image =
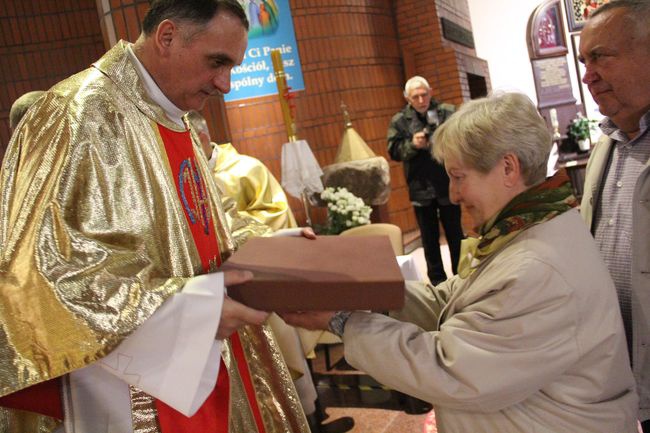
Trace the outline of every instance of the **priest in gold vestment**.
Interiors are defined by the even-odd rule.
[[[297,227],[296,221],[288,204],[288,199],[280,184],[265,165],[255,158],[240,154],[231,143],[215,144],[216,150],[216,163],[213,172],[218,186],[228,195],[238,197],[237,208],[259,222],[268,226],[275,230]]]
[[[241,62],[245,50],[247,19],[235,0],[217,0],[197,6],[195,1],[154,1],[143,23],[143,33],[134,45],[120,42],[88,69],[54,86],[29,110],[13,135],[0,175],[0,358],[0,432],[195,432],[307,432],[307,426],[289,374],[268,328],[261,324],[267,316],[224,297],[224,286],[246,280],[247,276],[217,273],[220,263],[250,235],[266,234],[269,229],[223,208],[205,160],[182,117],[188,109],[200,109],[209,95],[230,90],[230,69]]]

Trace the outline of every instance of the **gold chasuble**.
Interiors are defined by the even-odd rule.
[[[172,295],[181,291],[189,278],[217,268],[247,236],[267,233],[269,228],[241,218],[233,208],[224,210],[216,187],[200,149],[185,130],[169,120],[161,108],[149,99],[127,54],[125,42],[120,42],[90,68],[54,86],[27,114],[9,144],[0,176],[0,388],[0,396],[16,395],[30,390],[89,365],[107,355],[146,320]],[[197,413],[227,411],[227,419],[207,420],[217,431],[273,433],[309,431],[290,376],[268,326],[247,327],[225,342],[217,388]],[[130,389],[134,433],[177,433],[177,423],[164,430],[169,417],[183,416],[135,388]],[[0,432],[49,432],[59,424],[51,418],[12,409],[0,409]],[[174,157],[168,150],[183,150]]]
[[[240,212],[271,228],[275,231],[280,229],[297,227],[295,219],[289,206],[287,197],[280,184],[267,167],[258,159],[245,155],[240,155],[231,143],[217,144],[216,163],[213,172],[219,187],[225,196],[232,197],[236,200],[236,208]]]

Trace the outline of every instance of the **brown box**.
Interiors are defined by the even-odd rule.
[[[255,278],[249,282],[228,288],[229,297],[259,310],[280,312],[318,310],[385,310],[400,309],[404,303],[404,281],[388,237],[384,236],[361,236],[357,237],[319,236],[315,241],[300,237],[262,237],[250,239],[222,265],[221,270],[234,269],[251,270]]]

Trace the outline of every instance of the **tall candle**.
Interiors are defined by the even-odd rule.
[[[278,90],[278,94],[284,121],[286,131],[289,141],[296,141],[297,139],[295,122],[294,121],[292,112],[287,99],[287,89],[286,76],[284,71],[280,49],[273,49],[271,52],[271,57],[276,79],[276,83]]]
[[[557,128],[559,125],[557,114],[557,110],[555,108],[551,108],[549,111],[550,116],[551,120],[551,125],[555,128]]]

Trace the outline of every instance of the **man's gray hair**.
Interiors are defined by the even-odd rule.
[[[425,88],[431,90],[428,81],[424,78],[420,76],[414,76],[408,80],[405,85],[404,90],[404,97],[407,98],[409,97],[411,91],[418,88]]]
[[[589,20],[602,14],[617,9],[625,8],[625,16],[635,23],[636,31],[645,36],[650,36],[650,0],[613,0],[600,6],[589,15]]]
[[[434,144],[432,152],[435,159],[441,163],[449,156],[460,161],[479,172],[487,173],[493,169],[501,158],[508,153],[515,154],[519,159],[525,184],[530,187],[546,179],[547,162],[552,145],[552,136],[544,120],[540,115],[532,101],[525,95],[518,93],[499,93],[487,97],[467,102],[434,132],[433,139]]]
[[[10,110],[9,121],[11,130],[15,130],[21,120],[27,111],[46,91],[38,90],[36,91],[31,91],[24,94],[14,101],[12,105]]]

